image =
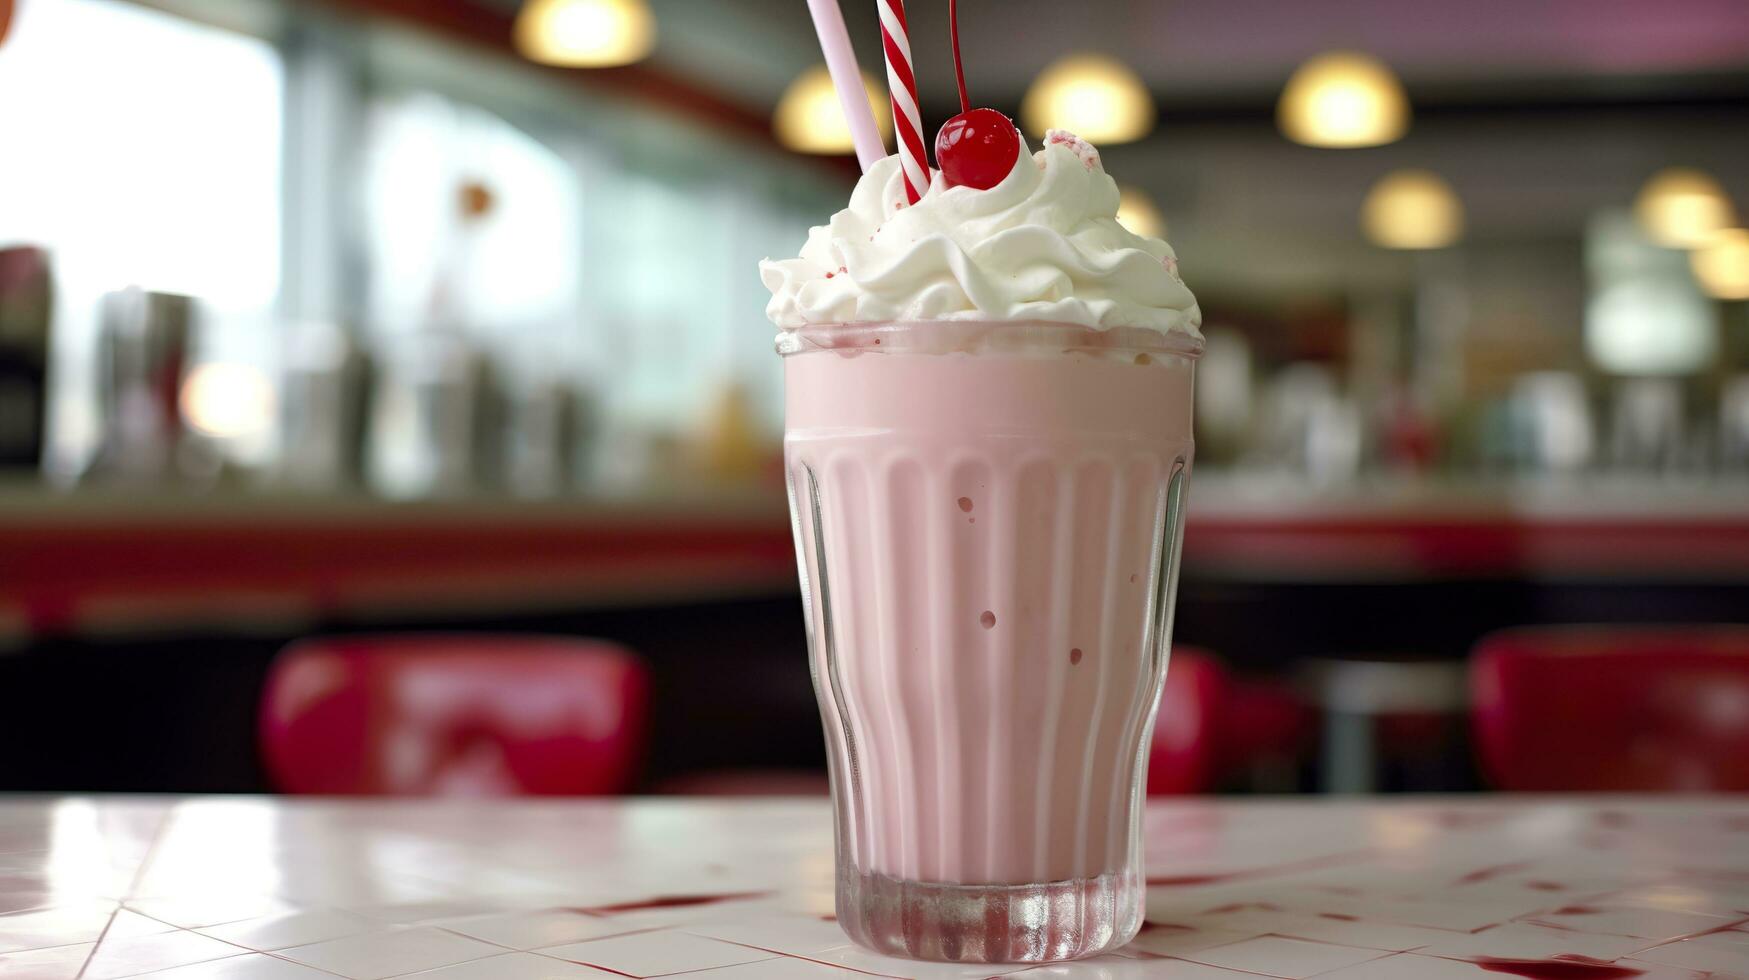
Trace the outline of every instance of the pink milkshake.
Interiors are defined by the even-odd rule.
[[[876,164],[832,224],[814,230],[799,259],[764,264],[786,375],[786,459],[815,682],[827,736],[837,823],[839,921],[852,938],[883,953],[993,963],[1087,956],[1127,942],[1140,926],[1144,888],[1138,835],[1149,732],[1166,665],[1184,485],[1192,454],[1191,407],[1198,312],[1165,243],[1132,235],[1115,223],[1116,190],[1086,143],[1059,136],[1035,156],[1022,153],[1009,177],[988,190],[934,184],[917,204],[894,208],[896,162]]]

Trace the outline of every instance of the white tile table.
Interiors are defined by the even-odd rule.
[[[167,980],[364,980],[408,976],[442,980],[512,980],[678,976],[709,980],[815,980],[819,978],[1166,978],[1532,978],[1596,980],[1749,976],[1749,799],[1507,798],[1274,802],[1188,800],[1152,803],[1146,816],[1150,886],[1146,928],[1129,948],[1097,959],[1048,967],[924,964],[877,956],[849,945],[832,920],[832,845],[824,801],[339,802],[257,798],[110,798],[0,800],[0,978],[30,980],[147,976]]]

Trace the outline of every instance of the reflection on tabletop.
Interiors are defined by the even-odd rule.
[[[1024,972],[1024,967],[925,964],[881,957],[850,946],[832,919],[832,828],[825,801],[440,803],[90,798],[0,803],[0,847],[8,866],[0,904],[30,910],[0,916],[0,974],[110,978],[183,966],[169,977],[386,977],[433,969],[432,977],[650,977],[691,970],[697,977],[984,977]],[[1749,805],[1732,800],[1559,799],[1311,803],[1151,802],[1145,823],[1149,881],[1146,927],[1129,947],[1092,961],[1032,970],[1043,977],[1338,977],[1681,977],[1749,974]]]

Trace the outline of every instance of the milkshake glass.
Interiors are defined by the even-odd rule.
[[[1193,330],[1071,322],[1023,316],[785,323],[774,309],[785,373],[785,460],[814,679],[826,735],[836,827],[837,920],[854,941],[881,952],[917,958],[975,962],[1037,962],[1093,955],[1129,942],[1141,925],[1145,887],[1140,831],[1149,738],[1166,668],[1186,480],[1192,457],[1192,376],[1202,338]],[[1028,196],[1080,198],[1051,185],[1043,151],[1035,174],[1014,177]],[[771,274],[775,307],[805,290]],[[864,277],[858,304],[879,288],[879,269]],[[1149,257],[1161,279],[1177,282],[1174,267]],[[948,258],[944,263],[964,285],[961,260]],[[983,273],[1000,275],[1000,259],[985,258]],[[1052,165],[1082,167],[1073,155]]]

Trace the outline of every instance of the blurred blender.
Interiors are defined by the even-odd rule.
[[[1630,378],[1617,383],[1613,400],[1610,450],[1612,464],[1621,469],[1645,473],[1661,473],[1677,468],[1683,453],[1685,438],[1683,411],[1683,391],[1679,381],[1669,378]]]
[[[349,331],[334,322],[301,323],[289,331],[281,417],[282,435],[280,478],[289,485],[308,490],[329,490],[361,486],[363,478],[367,415],[375,380],[374,362]]]
[[[190,349],[194,303],[189,297],[131,287],[104,295],[99,314],[99,370],[102,429],[100,448],[87,476],[128,481],[168,480],[176,476],[184,429],[179,397]]]
[[[1720,392],[1718,436],[1720,469],[1733,473],[1749,473],[1749,374],[1739,374],[1725,380]]]
[[[49,339],[53,302],[53,293],[48,254],[39,248],[21,247],[0,248],[0,471],[35,470],[41,465],[46,426]],[[0,32],[4,31],[4,15],[0,13]]]

